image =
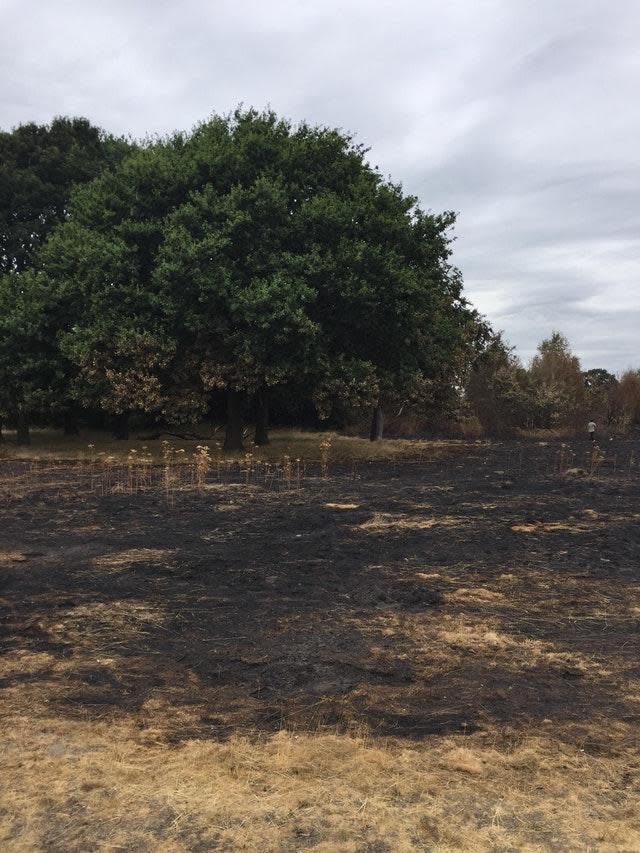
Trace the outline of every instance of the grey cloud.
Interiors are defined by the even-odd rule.
[[[418,196],[426,209],[459,211],[454,260],[463,271],[468,296],[513,342],[524,359],[530,358],[538,341],[555,327],[565,331],[586,367],[603,366],[616,371],[640,362],[638,331],[640,327],[640,113],[636,107],[640,62],[636,44],[640,23],[640,6],[630,0],[536,0],[455,0],[446,4],[425,0],[350,0],[207,1],[115,0],[100,4],[68,0],[0,0],[0,126],[7,128],[27,120],[46,121],[56,114],[83,114],[110,130],[141,135],[190,127],[214,111],[225,112],[240,103],[272,107],[286,116],[343,127],[371,148],[370,160]]]

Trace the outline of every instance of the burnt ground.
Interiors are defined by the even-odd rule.
[[[63,690],[54,699],[57,714],[140,714],[149,697],[166,695],[175,706],[196,704],[202,711],[197,734],[220,738],[239,726],[268,730],[286,723],[301,725],[366,723],[374,732],[411,738],[502,723],[518,726],[549,718],[562,725],[586,723],[596,715],[639,721],[637,706],[624,700],[630,683],[640,677],[638,640],[640,559],[640,481],[625,474],[592,479],[543,473],[551,451],[544,447],[537,470],[531,448],[523,470],[505,470],[505,450],[485,450],[444,462],[365,466],[355,473],[334,471],[327,480],[307,476],[300,491],[231,483],[173,493],[170,505],[163,494],[114,494],[98,497],[74,490],[74,470],[41,489],[36,474],[27,493],[4,501],[0,546],[7,555],[2,564],[2,650],[45,651],[65,661]],[[484,654],[473,648],[475,622],[500,633]],[[451,638],[446,654],[433,641],[454,619],[461,636]],[[115,654],[120,664],[116,671],[98,662]],[[182,727],[166,736],[176,739],[194,735]],[[541,645],[559,661],[540,661]],[[45,685],[55,668],[37,674]]]
[[[634,752],[633,733],[640,721],[640,481],[630,442],[615,447],[617,461],[589,474],[564,474],[561,446],[479,445],[437,460],[335,467],[324,480],[311,466],[298,484],[228,476],[222,484],[212,475],[203,489],[175,487],[169,496],[159,488],[103,493],[80,467],[60,464],[38,472],[21,463],[0,463],[3,487],[0,535],[0,680],[9,713],[74,720],[128,721],[170,746],[196,738],[223,741],[240,732],[254,737],[286,728],[302,731],[361,731],[414,743],[440,735],[475,733],[499,745],[524,733],[545,732],[594,756]],[[37,667],[18,665],[35,654],[41,662]]]

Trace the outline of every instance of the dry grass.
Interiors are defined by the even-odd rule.
[[[563,439],[570,439],[575,437],[577,430],[571,427],[566,427],[562,428],[554,428],[522,429],[517,432],[523,439],[541,441],[555,441]]]
[[[0,566],[14,563],[25,562],[27,558],[21,551],[1,549],[0,552]]]
[[[631,851],[640,849],[640,827],[630,779],[621,778],[618,762],[588,755],[580,746],[559,745],[551,736],[518,737],[506,751],[474,736],[441,738],[412,747],[350,735],[280,732],[268,737],[233,736],[227,743],[193,740],[173,749],[155,740],[152,727],[141,733],[133,727],[95,722],[69,722],[50,718],[37,726],[27,717],[14,717],[7,722],[2,753],[3,777],[0,825],[1,849],[14,852],[40,850],[115,850],[183,851],[218,849],[232,851],[358,851],[553,850]],[[612,786],[617,790],[615,802],[609,797]]]
[[[240,487],[301,490],[309,477],[327,480],[338,467],[355,481],[369,465],[380,463],[427,463],[445,460],[465,448],[460,442],[389,440],[376,442],[329,432],[273,431],[271,444],[266,447],[251,447],[247,441],[247,451],[241,454],[226,454],[213,434],[209,443],[202,445],[202,439],[187,440],[161,438],[151,440],[142,436],[119,443],[103,433],[88,434],[81,439],[43,430],[33,432],[33,444],[28,447],[19,447],[12,443],[1,444],[3,469],[0,479],[0,496],[27,497],[35,485],[46,481],[49,489],[68,490],[72,478],[78,491],[87,494],[135,494],[152,491],[160,492],[170,504],[178,492],[196,489],[202,494],[207,491]]]
[[[640,513],[613,513],[597,512],[591,509],[583,509],[579,515],[556,521],[539,521],[515,524],[510,527],[514,532],[539,534],[543,533],[566,532],[577,534],[589,533],[595,529],[606,530],[609,525],[614,524],[638,523],[640,519]]]
[[[517,662],[521,669],[532,669],[542,666],[554,668],[561,668],[575,676],[589,674],[593,676],[608,676],[611,670],[605,668],[596,658],[575,652],[559,652],[553,643],[518,636],[491,626],[491,621],[483,620],[470,624],[459,624],[439,632],[439,639],[456,652],[490,656],[499,652]],[[469,601],[471,597],[461,597],[459,589],[450,596],[450,600],[461,602]],[[487,601],[486,595],[474,597],[476,601]]]
[[[145,563],[151,560],[164,563],[170,560],[176,554],[175,550],[167,549],[139,548],[137,549],[130,549],[120,552],[110,553],[94,558],[93,563],[98,569],[109,571],[125,571],[139,563]]]
[[[434,457],[448,450],[464,447],[464,443],[459,441],[430,441],[391,439],[372,442],[367,439],[343,435],[335,432],[322,432],[287,429],[278,429],[271,432],[271,444],[265,447],[254,446],[249,437],[245,440],[246,451],[251,453],[256,460],[281,461],[286,454],[291,460],[302,459],[318,462],[322,459],[322,443],[328,443],[330,459],[334,462],[362,462],[386,460],[419,459],[425,456]],[[18,446],[11,441],[4,445],[6,454],[12,458],[28,460],[67,460],[88,461],[102,454],[113,457],[120,462],[126,462],[131,449],[140,454],[147,453],[156,464],[163,460],[163,441],[169,441],[172,447],[193,456],[199,446],[207,445],[214,459],[233,457],[229,454],[222,454],[221,446],[222,436],[220,432],[214,433],[207,427],[200,427],[196,431],[202,438],[188,440],[168,435],[158,439],[145,438],[145,433],[132,435],[128,441],[116,441],[105,432],[83,431],[81,437],[69,437],[52,430],[32,430],[32,444],[26,447]],[[233,458],[242,458],[242,454],[238,454]]]
[[[433,516],[427,517],[419,515],[411,515],[403,513],[388,513],[376,512],[370,519],[356,526],[357,529],[365,531],[378,532],[382,530],[394,531],[411,530],[425,530],[437,527],[450,527],[464,524],[464,519],[451,516]]]

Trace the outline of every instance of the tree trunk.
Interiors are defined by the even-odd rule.
[[[18,414],[16,425],[16,440],[18,445],[30,445],[31,443],[29,418],[27,414],[22,412]]]
[[[112,435],[115,440],[128,440],[130,436],[130,425],[129,423],[130,417],[128,412],[124,412],[115,416],[112,423]]]
[[[263,446],[270,444],[269,433],[269,403],[267,390],[263,388],[258,391],[256,395],[256,425],[254,441],[256,445]]]
[[[64,413],[63,425],[64,435],[71,436],[75,436],[79,435],[79,431],[77,414],[75,410],[69,410]]]
[[[382,439],[383,435],[384,419],[384,415],[382,407],[378,405],[374,407],[372,417],[370,433],[370,441],[376,441]]]
[[[225,452],[240,452],[244,451],[243,440],[243,393],[233,389],[227,389],[227,421],[224,444],[223,448]]]
[[[0,443],[2,443],[4,439],[2,431],[3,427],[3,420],[0,416]]]

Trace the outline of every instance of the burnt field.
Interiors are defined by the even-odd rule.
[[[263,470],[249,462],[169,475],[162,466],[148,465],[143,475],[124,464],[106,477],[92,464],[0,461],[2,501],[0,536],[1,843],[4,850],[389,850],[640,850],[638,725],[640,721],[640,483],[633,444],[618,441],[595,463],[584,448],[529,444],[472,445],[390,463],[291,463]]]

